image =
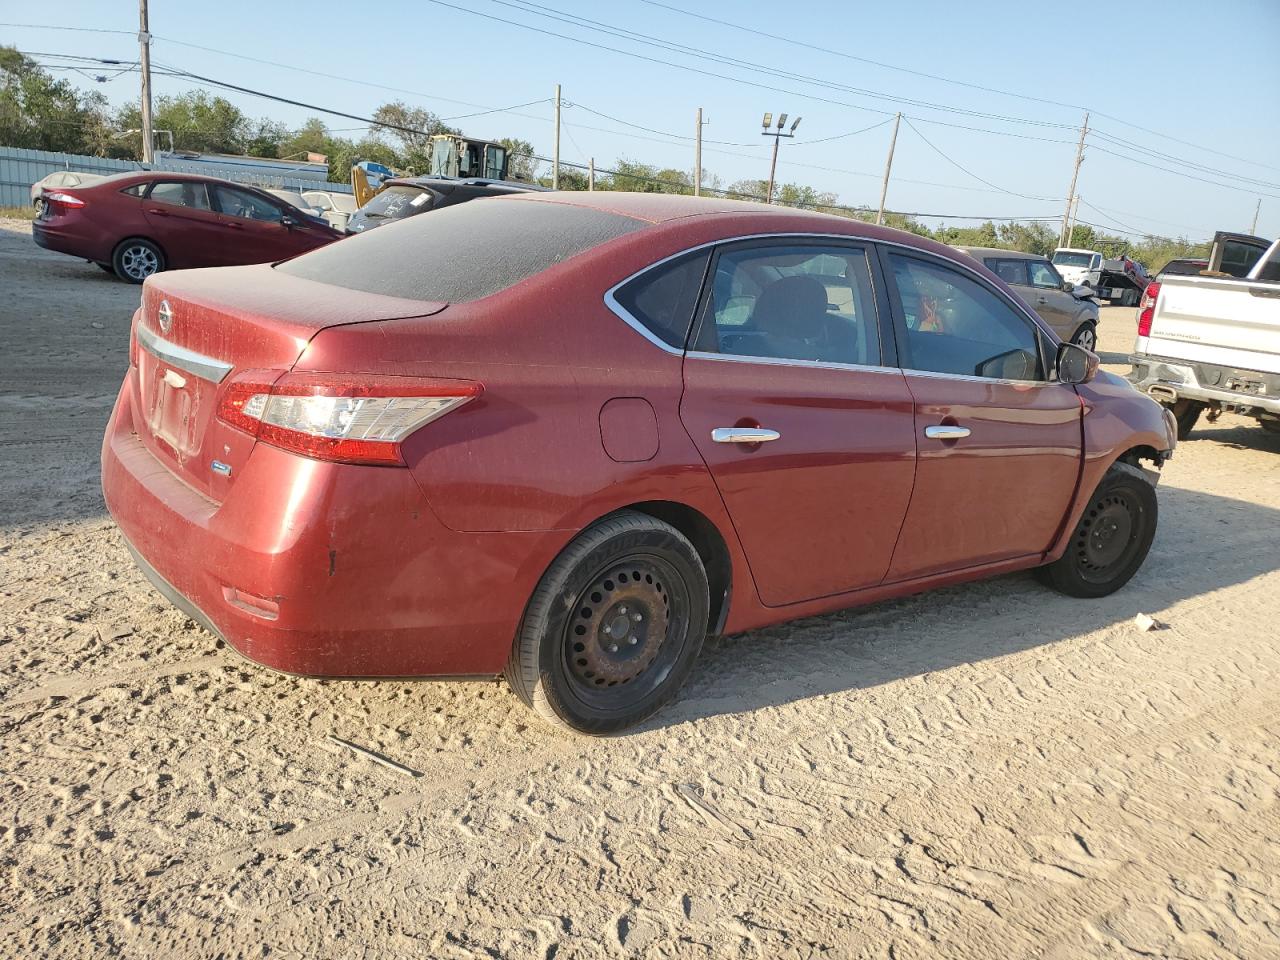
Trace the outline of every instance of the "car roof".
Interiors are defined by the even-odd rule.
[[[958,245],[953,248],[974,258],[989,256],[1010,259],[1047,260],[1045,256],[1038,254],[998,248],[963,246]]]
[[[954,248],[906,231],[872,224],[854,218],[752,201],[686,195],[611,191],[553,191],[505,195],[484,202],[519,203],[550,203],[570,205],[628,217],[656,226],[665,224],[673,228],[723,219],[725,236],[749,236],[755,234],[823,234],[889,242],[954,259],[956,252]]]

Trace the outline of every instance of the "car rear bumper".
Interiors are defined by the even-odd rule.
[[[1157,357],[1145,354],[1134,354],[1129,359],[1133,367],[1127,377],[1136,389],[1166,403],[1184,399],[1217,404],[1225,408],[1248,414],[1257,411],[1280,415],[1280,375],[1176,359]]]
[[[250,660],[283,672],[320,677],[406,677],[495,675],[505,664],[523,607],[555,546],[548,533],[458,534],[438,522],[407,469],[323,463],[258,443],[224,501],[216,504],[182,482],[146,446],[135,431],[128,385],[117,399],[102,449],[103,494],[110,512],[144,573],[171,602]]]
[[[110,258],[109,251],[104,256],[99,244],[93,237],[35,220],[32,224],[32,236],[35,243],[42,248],[90,260],[103,261]]]

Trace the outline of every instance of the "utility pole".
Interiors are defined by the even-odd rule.
[[[589,159],[589,166],[588,189],[590,191],[595,191],[595,177],[594,156]]]
[[[698,106],[696,116],[695,160],[694,195],[700,196],[702,176],[702,143],[703,113],[702,108]]]
[[[1259,198],[1255,207],[1255,212],[1249,234],[1256,235],[1258,217],[1260,212],[1261,197]]]
[[[1078,209],[1080,198],[1078,194],[1072,198],[1071,207],[1071,212],[1066,233],[1066,237],[1063,246],[1070,246],[1073,238],[1078,215]]]
[[[762,125],[763,129],[762,136],[774,136],[771,165],[766,198],[767,203],[772,203],[775,183],[778,148],[781,137],[794,137],[794,132],[802,118],[797,117],[787,132],[783,130],[787,117],[786,113],[780,114],[777,120],[776,129],[773,128],[773,116],[772,112],[766,112],[763,117]]]
[[[1075,196],[1079,170],[1082,162],[1086,135],[1088,131],[1089,113],[1086,112],[1082,126],[1069,189],[1060,237],[1060,246],[1068,246],[1069,238],[1068,231],[1070,227],[1071,212]]]
[[[896,114],[883,180],[879,208],[876,221],[876,225],[882,225],[884,221],[885,208],[888,188],[898,132],[901,118],[901,112]]]
[[[555,129],[553,163],[553,189],[559,189],[560,145],[561,123],[561,85],[556,83],[555,102]]]
[[[141,99],[142,153],[143,163],[150,164],[154,163],[150,62],[150,40],[148,6],[148,0],[139,0],[139,8],[140,24],[138,38],[140,46]]]

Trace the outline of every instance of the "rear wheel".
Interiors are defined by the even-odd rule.
[[[130,238],[120,243],[113,252],[112,269],[119,278],[130,283],[141,283],[148,277],[165,269],[165,258],[159,247],[147,240],[139,238]]]
[[[618,732],[647,718],[672,699],[691,670],[707,631],[709,602],[706,572],[697,551],[676,528],[643,514],[625,511],[604,519],[580,534],[556,559],[537,586],[524,615],[504,676],[515,693],[544,719],[582,733],[600,735]]]
[[[1137,305],[1139,298],[1139,292],[1135,289],[1130,288],[1125,290],[1122,296],[1121,305],[1127,307],[1132,307]]]
[[[1168,407],[1174,415],[1177,425],[1177,440],[1184,440],[1188,438],[1205,408],[1205,403],[1188,399],[1182,399],[1176,401]]]
[[[1268,432],[1276,434],[1280,434],[1280,419],[1272,419],[1268,418],[1259,420],[1260,425]]]
[[[1039,580],[1061,592],[1073,597],[1096,598],[1111,594],[1125,585],[1142,565],[1155,535],[1158,516],[1158,504],[1155,489],[1139,468],[1118,462],[1107,473],[1097,487],[1074,532],[1067,550],[1059,560],[1035,570]]]
[[[1086,321],[1080,325],[1073,335],[1071,342],[1092,352],[1096,352],[1097,344],[1096,324],[1092,321]]]

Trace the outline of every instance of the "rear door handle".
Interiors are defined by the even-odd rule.
[[[778,431],[761,428],[733,427],[722,427],[711,430],[712,441],[719,443],[744,443],[748,444],[765,442],[779,439],[781,435]]]
[[[964,438],[969,436],[971,432],[969,428],[957,425],[937,425],[925,427],[924,434],[927,438],[944,440]]]
[[[146,212],[153,215],[160,216],[169,216],[168,212],[162,209],[156,208],[148,208]]]
[[[229,228],[238,230],[243,229],[241,224],[231,221],[222,221],[223,225]]]

